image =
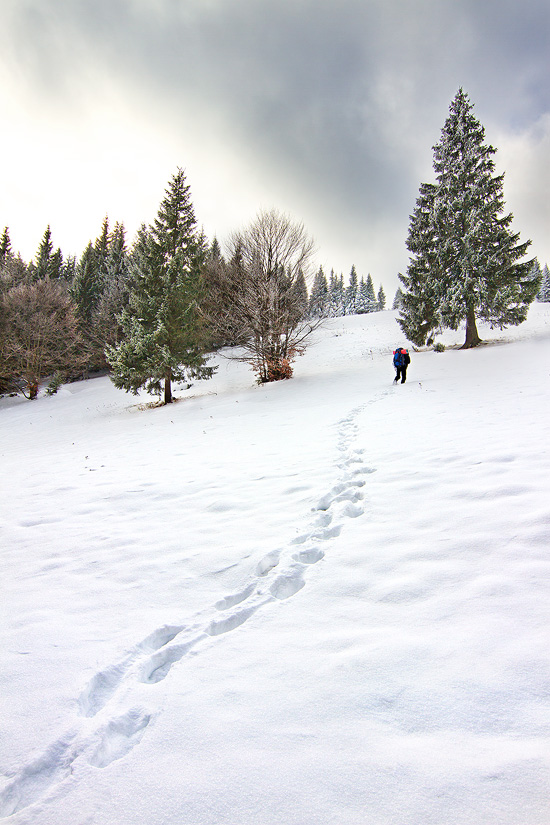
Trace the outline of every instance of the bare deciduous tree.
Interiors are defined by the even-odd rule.
[[[236,357],[251,364],[261,383],[289,378],[292,374],[291,361],[305,349],[305,340],[319,323],[307,319],[303,288],[315,246],[303,227],[275,210],[259,213],[249,227],[232,235],[228,243],[228,263],[218,256],[211,258],[205,275],[207,296],[204,311],[216,337],[222,341],[242,348],[242,355]]]
[[[31,283],[19,284],[8,291],[0,298],[0,372],[7,383],[30,399],[36,398],[41,380],[58,371],[70,372],[80,369],[85,362],[85,348],[78,328],[78,324],[73,305],[62,284],[47,279]]]

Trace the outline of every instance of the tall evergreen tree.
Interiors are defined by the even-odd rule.
[[[424,284],[419,283],[419,271],[412,270],[414,290],[405,295],[401,326],[405,333],[411,332],[414,342],[419,343],[432,326],[432,320],[420,308],[423,302],[430,307],[435,302],[436,325],[456,329],[462,321],[466,322],[465,348],[480,344],[476,322],[478,318],[500,328],[522,323],[541,283],[530,276],[532,261],[522,261],[530,242],[519,243],[519,234],[511,232],[512,214],[504,215],[503,175],[495,175],[493,156],[496,150],[484,142],[485,130],[472,113],[473,106],[465,92],[460,88],[453,101],[439,141],[434,148],[434,167],[437,182],[432,190],[430,207],[431,237],[427,243],[427,233],[422,241],[409,232],[408,247],[419,245],[420,270],[429,259],[430,265]],[[411,273],[409,266],[407,277],[401,279],[406,290]]]
[[[550,302],[550,271],[546,263],[541,274],[541,285],[540,290],[537,297],[539,302]]]
[[[12,254],[12,250],[8,227],[6,226],[3,231],[2,235],[0,239],[0,265],[5,264],[7,260]]]
[[[349,277],[348,285],[345,290],[344,294],[345,310],[345,314],[356,314],[358,310],[358,297],[359,281],[355,265],[352,265]]]
[[[381,285],[377,295],[377,299],[378,307],[379,311],[383,311],[385,309],[386,303],[386,296],[382,285]]]
[[[97,258],[100,263],[100,267],[107,260],[109,253],[111,239],[108,216],[103,219],[101,232],[94,244],[94,248]]]
[[[374,289],[371,276],[369,275],[366,282],[362,277],[359,285],[358,308],[358,312],[362,314],[374,312],[378,310],[378,304],[374,295]]]
[[[49,277],[56,280],[63,279],[65,270],[63,256],[60,248],[57,248],[50,258]]]
[[[45,231],[37,251],[35,262],[31,264],[29,268],[31,271],[33,280],[41,280],[50,277],[52,265],[53,245],[51,238],[51,228],[49,224]]]
[[[318,271],[314,277],[309,302],[308,311],[311,318],[321,318],[326,316],[328,308],[327,306],[328,298],[328,283],[321,265]]]
[[[439,280],[432,275],[437,271],[437,241],[433,217],[436,189],[435,185],[423,183],[413,213],[410,217],[409,232],[406,244],[412,255],[405,276],[398,274],[404,289],[399,289],[400,298],[398,323],[409,341],[420,346],[424,345],[427,339],[431,342],[436,329],[440,326],[439,305]]]
[[[302,269],[299,269],[293,282],[291,274],[289,277],[292,283],[291,291],[292,295],[292,300],[295,302],[297,310],[300,314],[300,318],[304,318],[308,313],[308,305],[309,301],[306,280]]]
[[[153,226],[141,228],[134,250],[130,283],[129,304],[120,317],[124,337],[117,346],[107,348],[106,355],[112,369],[112,379],[117,387],[136,393],[142,388],[156,394],[164,393],[164,403],[172,402],[172,382],[194,377],[205,378],[213,375],[213,368],[206,366],[202,343],[202,333],[198,308],[201,284],[201,271],[207,252],[204,236],[198,231],[190,194],[183,170],[179,169],[169,183]]]
[[[343,275],[337,276],[332,268],[329,281],[328,310],[328,315],[331,317],[338,317],[344,314],[344,286]]]
[[[403,297],[403,293],[400,287],[398,287],[395,294],[392,306],[392,310],[396,310],[400,309]]]
[[[77,308],[78,315],[83,325],[89,325],[92,319],[93,314],[99,302],[103,288],[99,275],[96,252],[91,240],[84,251],[76,267],[75,275],[70,288],[70,292]]]
[[[373,307],[372,311],[377,311],[377,301],[372,277],[369,272],[367,277],[366,284],[366,292],[367,296]]]
[[[223,260],[223,257],[220,245],[216,237],[214,237],[209,250],[209,259],[215,261],[219,261]]]
[[[99,367],[106,365],[104,353],[105,347],[117,344],[122,337],[122,329],[117,318],[128,304],[129,292],[128,280],[129,276],[129,258],[126,246],[125,229],[123,223],[116,223],[112,232],[109,236],[108,251],[107,256],[102,265],[103,274],[100,278],[101,286],[101,294],[93,310],[91,327],[87,329],[93,345],[95,364]]]

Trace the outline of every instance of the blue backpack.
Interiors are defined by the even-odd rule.
[[[408,351],[402,348],[397,348],[393,354],[393,363],[394,367],[399,368],[405,365],[405,356]]]

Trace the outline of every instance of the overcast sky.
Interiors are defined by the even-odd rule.
[[[461,85],[469,95],[496,155],[497,171],[505,171],[505,200],[522,240],[532,238],[531,254],[550,264],[550,2],[544,0],[109,0],[0,0],[0,58],[1,152],[0,229],[8,224],[13,248],[32,259],[47,225],[51,225],[54,246],[76,256],[99,234],[103,217],[124,222],[130,244],[140,223],[153,220],[167,183],[178,166],[185,169],[199,225],[222,243],[230,231],[246,225],[261,208],[276,208],[303,223],[317,243],[316,264],[348,274],[352,264],[391,293],[407,263],[406,234],[421,181],[433,181],[432,150],[448,113],[449,104]]]

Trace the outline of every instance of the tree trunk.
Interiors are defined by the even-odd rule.
[[[171,372],[165,377],[164,384],[164,405],[172,402],[171,378]]]
[[[475,347],[481,343],[481,339],[479,336],[476,324],[475,311],[473,307],[469,307],[467,312],[466,323],[466,337],[462,349]]]

